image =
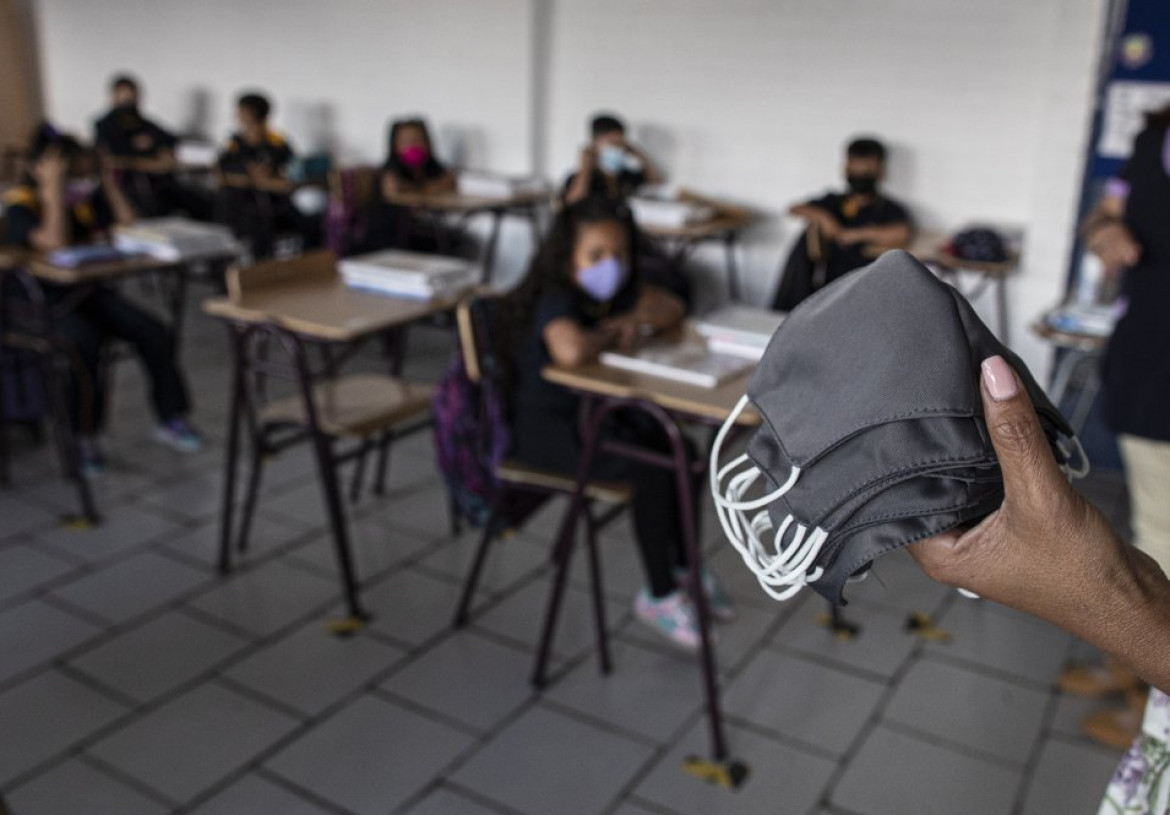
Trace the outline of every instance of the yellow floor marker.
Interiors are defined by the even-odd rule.
[[[943,644],[948,643],[952,640],[952,635],[947,631],[935,625],[932,618],[927,612],[915,611],[910,613],[905,625],[906,630],[916,637],[924,641]]]
[[[713,784],[732,790],[737,790],[743,785],[750,774],[750,769],[747,764],[735,759],[721,761],[693,756],[688,756],[683,763],[683,770],[690,775],[694,776],[708,783]]]

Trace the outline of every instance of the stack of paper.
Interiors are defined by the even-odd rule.
[[[123,253],[110,245],[97,244],[68,247],[52,251],[48,255],[48,262],[56,267],[75,268],[90,264],[116,261],[123,259]]]
[[[708,221],[715,217],[716,213],[712,207],[692,202],[636,196],[630,198],[628,202],[635,220],[641,227],[680,228],[693,224]]]
[[[177,145],[175,151],[176,161],[180,164],[194,166],[207,166],[214,165],[218,158],[218,148],[214,143],[192,140],[182,140]]]
[[[761,359],[773,335],[787,315],[778,312],[744,305],[731,304],[720,307],[695,322],[695,330],[707,340],[709,349],[716,353],[737,356],[756,361]]]
[[[1050,313],[1046,320],[1051,328],[1060,331],[1097,337],[1107,337],[1111,335],[1119,315],[1117,305],[1087,305],[1073,304],[1064,306]]]
[[[115,229],[114,244],[121,251],[134,254],[144,254],[166,261],[186,261],[219,256],[234,256],[239,254],[240,248],[228,227],[174,217],[141,220],[129,226],[120,226]]]
[[[458,177],[458,192],[462,195],[472,197],[503,199],[513,198],[519,195],[544,192],[549,188],[543,179],[532,177],[513,177],[475,171],[461,171]]]
[[[339,270],[347,285],[407,299],[426,300],[455,297],[479,282],[479,270],[476,265],[465,259],[396,250],[389,250],[345,259],[339,262]]]
[[[706,388],[714,388],[753,367],[753,362],[742,357],[713,353],[703,341],[653,343],[632,354],[613,351],[603,352],[598,359],[603,365]]]

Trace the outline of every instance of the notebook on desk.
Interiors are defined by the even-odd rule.
[[[644,196],[634,196],[629,199],[628,203],[634,219],[640,227],[680,228],[698,223],[709,221],[715,217],[716,213],[714,207],[694,202]]]
[[[1119,317],[1119,310],[1115,304],[1105,305],[1092,305],[1071,304],[1060,307],[1046,316],[1046,322],[1052,329],[1065,332],[1103,338],[1111,335]]]
[[[395,250],[387,250],[340,260],[337,267],[347,285],[398,297],[422,300],[456,296],[476,284],[480,275],[477,265],[469,261],[459,258]]]
[[[682,342],[655,342],[633,353],[610,351],[601,353],[599,360],[602,365],[706,388],[714,388],[753,368],[754,362],[741,356],[735,356],[713,352],[702,340],[689,340]]]
[[[205,223],[178,217],[143,219],[129,226],[120,226],[115,229],[114,244],[121,251],[133,254],[145,254],[158,259],[171,262],[194,260],[209,257],[239,255],[240,247],[229,229],[223,225]]]
[[[463,171],[458,174],[457,187],[459,194],[470,197],[497,199],[507,199],[520,195],[541,193],[548,190],[548,184],[542,179],[534,177],[515,177],[476,171]]]
[[[728,304],[712,311],[695,321],[694,325],[697,332],[707,339],[709,349],[714,352],[739,356],[756,361],[762,357],[772,337],[786,316],[784,313],[740,304]]]
[[[93,264],[117,261],[124,257],[123,253],[113,246],[101,244],[85,245],[62,248],[48,253],[47,260],[51,265],[66,268],[76,268]]]

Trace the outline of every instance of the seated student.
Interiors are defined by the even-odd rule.
[[[523,283],[510,295],[519,311],[513,385],[513,456],[531,465],[574,475],[582,449],[579,426],[580,397],[543,378],[541,370],[552,363],[573,367],[591,362],[608,348],[634,349],[650,335],[674,327],[684,316],[684,303],[667,291],[647,283],[640,274],[633,249],[636,239],[635,225],[626,210],[596,197],[562,209],[548,238],[536,256]],[[626,481],[635,486],[633,512],[637,541],[648,584],[636,598],[635,613],[644,622],[675,643],[694,650],[699,644],[698,622],[692,602],[683,587],[686,561],[674,472],[623,458],[601,455],[592,471],[595,478]],[[664,429],[642,412],[632,410],[616,414],[603,432],[624,441],[660,450],[670,449]],[[714,618],[728,620],[734,613],[729,599],[708,576],[703,580]]]
[[[111,109],[94,125],[94,142],[99,151],[118,158],[153,160],[163,165],[174,162],[174,149],[178,140],[174,135],[142,115],[139,108],[140,94],[138,82],[127,75],[119,75],[111,83]],[[172,174],[155,172],[147,173],[124,168],[119,174],[121,186],[140,215],[167,215],[180,212],[202,221],[212,216],[211,202],[207,196],[180,183]]]
[[[421,118],[397,119],[391,123],[387,147],[387,157],[381,169],[377,200],[367,217],[367,240],[369,249],[400,248],[429,252],[443,249],[450,251],[459,239],[438,221],[424,221],[414,216],[409,208],[391,202],[394,196],[405,193],[434,194],[453,192],[456,188],[457,176],[437,159],[427,123]]]
[[[298,232],[307,247],[318,245],[320,238],[320,223],[297,209],[291,198],[291,188],[287,182],[287,170],[295,154],[285,138],[267,125],[272,105],[263,95],[248,92],[237,99],[237,122],[240,130],[233,135],[219,159],[218,167],[224,182],[220,200],[220,220],[232,228],[236,235],[249,241],[255,258],[271,257],[277,231]]]
[[[645,153],[626,139],[626,128],[621,120],[611,114],[599,114],[592,119],[590,125],[591,142],[581,150],[579,166],[566,182],[563,194],[564,203],[572,204],[592,196],[600,196],[613,201],[624,200],[644,184],[660,183],[664,177]]]
[[[151,398],[157,421],[155,439],[182,452],[198,451],[203,441],[187,419],[190,406],[186,387],[176,361],[171,335],[164,325],[105,285],[92,286],[79,301],[76,291],[67,286],[42,284],[51,303],[71,299],[70,306],[55,319],[55,329],[67,344],[71,361],[68,394],[71,420],[80,441],[83,472],[92,475],[100,472],[105,463],[94,438],[102,425],[105,403],[99,366],[102,350],[109,340],[117,337],[131,344],[146,369],[151,385]],[[125,196],[112,181],[110,172],[104,169],[100,186],[87,185],[83,177],[89,157],[75,140],[44,124],[38,131],[29,152],[33,164],[22,185],[8,191],[4,243],[44,251],[90,242],[116,224],[132,223],[136,215]]]
[[[908,247],[912,237],[912,220],[906,208],[896,201],[883,195],[879,189],[885,173],[886,148],[874,138],[857,138],[847,145],[844,171],[848,188],[845,192],[827,194],[819,198],[791,207],[789,213],[805,220],[809,227],[795,245],[786,263],[773,308],[782,311],[790,310],[815,291],[849,272],[868,264],[885,250]]]

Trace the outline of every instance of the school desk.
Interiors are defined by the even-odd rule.
[[[386,198],[387,202],[427,213],[436,218],[442,218],[448,215],[456,215],[458,229],[464,230],[470,218],[480,214],[489,214],[492,219],[488,239],[482,251],[481,264],[483,284],[490,285],[494,268],[502,222],[505,215],[514,214],[529,218],[535,247],[541,242],[540,210],[552,202],[552,193],[541,191],[520,193],[504,198],[495,198],[463,195],[457,192],[449,192],[432,194],[400,192]],[[446,247],[440,246],[440,252],[446,251]]]
[[[677,227],[647,226],[641,228],[642,232],[657,242],[665,251],[676,268],[680,268],[690,254],[700,245],[706,242],[722,242],[725,248],[726,267],[729,299],[739,301],[741,293],[736,256],[736,248],[740,234],[754,221],[755,216],[749,209],[724,202],[685,189],[678,192],[678,200],[708,206],[714,211],[714,215],[708,220]]]
[[[576,524],[585,505],[584,488],[590,481],[592,462],[598,453],[624,456],[675,472],[691,585],[701,585],[702,550],[693,521],[699,496],[692,494],[691,474],[704,474],[708,465],[707,455],[690,463],[682,423],[716,426],[726,420],[744,393],[751,373],[742,374],[715,388],[705,388],[596,364],[575,368],[545,367],[543,377],[582,396],[582,452],[576,477],[576,488],[562,523],[553,562],[557,564],[532,682],[539,687],[544,684],[558,614],[563,597]],[[717,763],[729,760],[719,699],[714,649],[710,633],[710,615],[703,591],[693,593],[701,631],[700,657],[713,757]],[[671,442],[671,453],[662,453],[626,443],[603,439],[600,432],[606,419],[613,411],[628,408],[644,411],[661,425]],[[742,413],[738,423],[746,429],[759,423],[758,416],[750,409]]]
[[[220,570],[228,572],[233,538],[241,550],[246,544],[249,524],[256,497],[262,456],[307,439],[312,443],[348,611],[347,630],[358,627],[368,618],[360,602],[336,467],[341,461],[357,459],[359,472],[371,447],[370,433],[389,433],[389,426],[429,411],[431,388],[400,380],[403,333],[406,326],[455,307],[454,300],[419,301],[407,300],[351,288],[342,280],[334,254],[321,251],[288,260],[260,263],[245,270],[231,270],[228,277],[229,295],[204,301],[204,312],[228,325],[232,348],[231,390],[220,535]],[[340,368],[364,340],[385,334],[395,341],[388,373],[340,374]],[[241,424],[247,419],[253,434],[253,465],[239,533],[235,537],[236,474]],[[256,389],[249,384],[256,374],[293,381],[296,394],[258,406]],[[268,444],[256,434],[263,423],[287,423],[305,428],[303,433]],[[255,339],[268,337],[285,350],[291,362],[284,365],[257,353]],[[363,439],[357,449],[343,455],[333,451],[332,440],[340,436]],[[385,471],[387,435],[383,435],[379,452],[378,491]],[[309,361],[309,349],[320,351],[322,362],[315,371]]]
[[[1087,375],[1069,421],[1074,432],[1079,434],[1083,428],[1101,384],[1100,373],[1100,364],[1110,337],[1069,330],[1056,329],[1047,322],[1051,311],[1041,316],[1031,327],[1035,334],[1055,349],[1063,352],[1054,373],[1047,394],[1058,408],[1070,390],[1075,373],[1083,366],[1087,368]]]

